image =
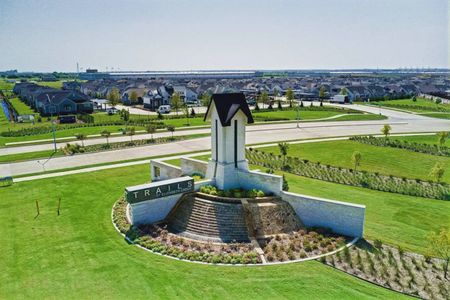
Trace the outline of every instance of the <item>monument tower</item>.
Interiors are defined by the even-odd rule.
[[[211,158],[209,161],[206,174],[206,178],[210,178],[214,179],[218,188],[223,190],[240,187],[237,169],[243,171],[248,171],[248,164],[245,155],[245,128],[246,124],[254,122],[253,118],[247,103],[245,97],[242,93],[229,93],[225,94],[215,94],[213,95],[204,118],[211,120]]]

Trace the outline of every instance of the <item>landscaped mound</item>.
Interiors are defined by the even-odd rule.
[[[239,264],[257,264],[262,262],[259,256],[256,252],[252,244],[246,243],[214,244],[190,240],[168,232],[165,228],[153,225],[148,225],[136,227],[128,223],[126,216],[126,207],[127,203],[124,199],[120,199],[115,205],[113,209],[113,220],[119,231],[125,235],[130,241],[154,252],[182,259],[210,263]]]
[[[287,234],[277,235],[257,241],[261,246],[250,243],[215,243],[193,240],[171,233],[164,227],[153,225],[131,226],[126,216],[126,201],[122,198],[113,206],[113,222],[118,230],[131,242],[143,247],[153,252],[181,259],[216,264],[262,264],[264,259],[268,263],[273,263],[305,259],[323,255],[343,249],[349,238],[337,235],[323,228],[304,229]]]

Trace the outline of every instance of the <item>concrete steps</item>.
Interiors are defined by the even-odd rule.
[[[170,215],[167,221],[168,229],[173,232],[189,238],[198,239],[215,242],[249,242],[249,239],[245,220],[243,207],[240,202],[232,203],[228,203],[217,201],[213,201],[205,199],[198,195],[187,195],[180,200],[181,202]]]

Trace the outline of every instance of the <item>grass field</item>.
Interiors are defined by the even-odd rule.
[[[289,147],[288,156],[298,157],[315,162],[349,168],[354,168],[351,158],[354,151],[359,151],[362,155],[361,165],[358,169],[365,170],[382,174],[406,177],[414,179],[419,178],[425,180],[430,179],[429,174],[431,169],[437,162],[441,162],[448,171],[450,168],[450,158],[446,157],[424,154],[401,149],[386,147],[379,147],[360,143],[353,141],[343,140],[339,141],[320,142],[301,144],[291,144]],[[266,147],[259,149],[269,153],[279,154],[278,146]],[[450,172],[446,172],[442,180],[450,184]]]
[[[1,79],[0,80],[0,90],[12,90],[15,84],[16,83],[12,83],[5,81],[7,80]]]
[[[372,105],[379,105],[383,106],[396,105],[411,105],[417,107],[413,107],[403,108],[399,107],[399,109],[407,110],[413,112],[423,112],[427,113],[431,109],[441,109],[450,111],[450,104],[437,104],[430,100],[422,98],[417,98],[415,102],[411,99],[389,100],[387,101],[371,102]],[[434,118],[434,113],[433,116]]]
[[[139,184],[148,180],[148,165],[136,166],[21,183],[0,190],[0,235],[2,239],[0,246],[0,292],[1,298],[71,298],[82,299],[95,297],[112,299],[135,298],[181,298],[185,299],[212,298],[242,299],[257,298],[354,299],[403,298],[399,294],[380,288],[316,262],[312,262],[266,267],[238,268],[200,265],[177,261],[149,253],[126,243],[111,225],[111,208],[116,199],[122,195],[125,186]],[[58,196],[62,198],[61,216],[55,215]],[[36,218],[35,200],[39,200],[41,214]]]
[[[421,113],[421,115],[435,118],[446,119],[450,119],[450,113]]]
[[[36,84],[43,86],[46,86],[54,88],[61,89],[62,87],[63,81],[61,80],[57,80],[59,81],[36,81]]]
[[[436,145],[437,143],[437,136],[435,135],[418,135],[416,136],[393,136],[389,139],[397,140],[401,140],[410,142],[423,143]],[[445,146],[450,147],[450,138],[446,140],[445,145]]]
[[[18,98],[9,99],[10,102],[16,111],[19,115],[28,114],[36,114],[36,112],[31,109],[28,105],[23,102]]]

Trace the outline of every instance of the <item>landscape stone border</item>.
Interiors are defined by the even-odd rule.
[[[120,200],[119,198],[113,205],[111,212],[111,221],[114,227],[119,234],[124,237],[127,242],[140,248],[151,253],[162,256],[172,259],[185,262],[207,265],[220,266],[242,267],[261,266],[268,266],[288,264],[293,263],[297,263],[314,260],[320,259],[320,258],[335,254],[343,250],[348,247],[351,247],[361,238],[357,237],[355,238],[348,243],[341,247],[333,251],[318,255],[301,259],[284,261],[282,262],[266,262],[255,264],[251,263],[247,264],[236,264],[212,263],[182,259],[172,256],[159,253],[151,250],[133,242],[129,237],[122,233],[114,221],[114,210],[117,204]]]

